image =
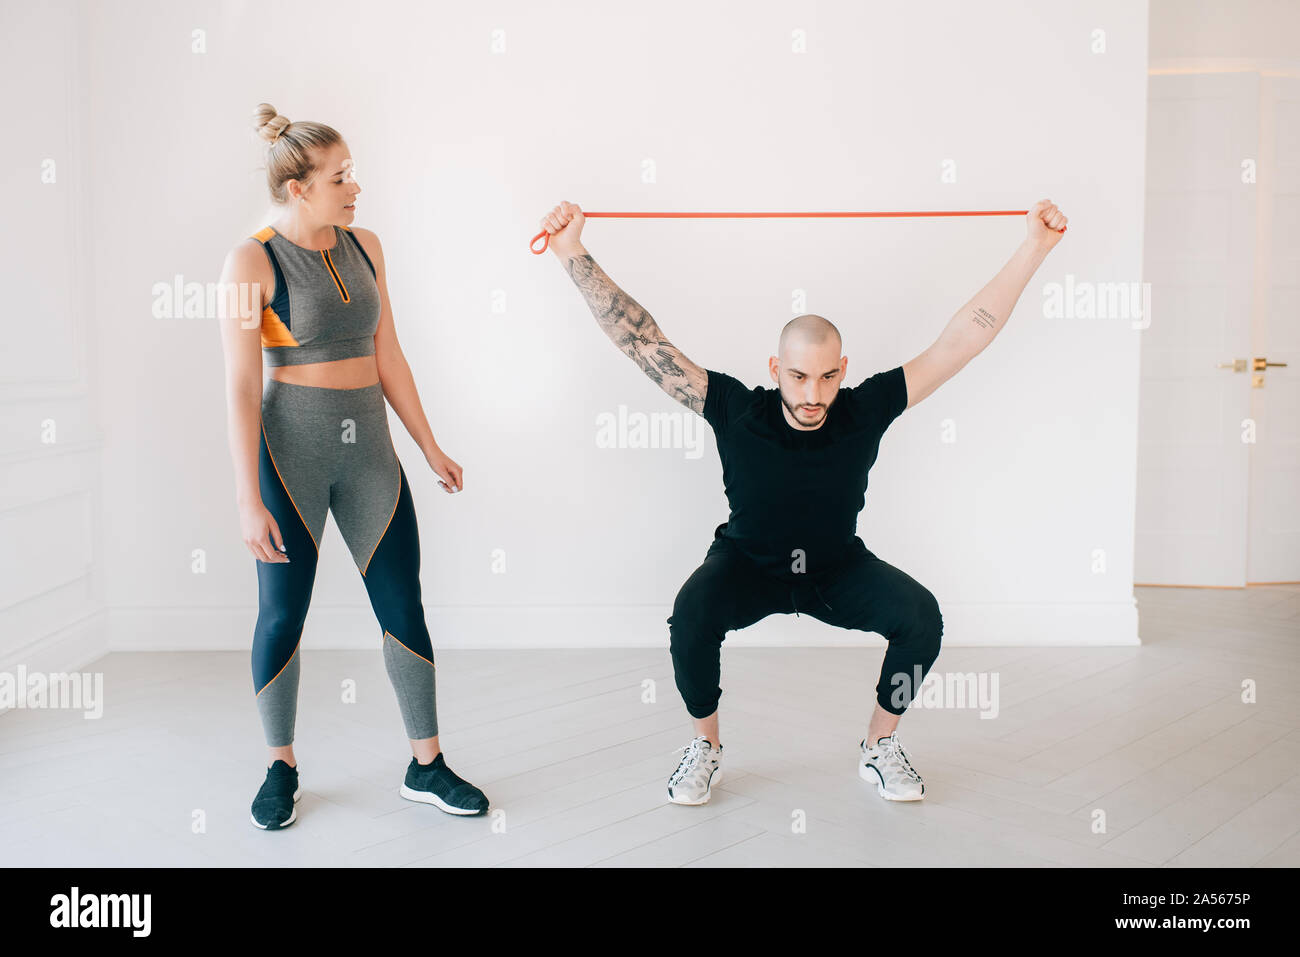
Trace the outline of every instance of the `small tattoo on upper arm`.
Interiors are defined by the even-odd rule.
[[[974,323],[982,328],[992,328],[996,325],[997,319],[990,313],[981,307],[977,307],[971,317]]]

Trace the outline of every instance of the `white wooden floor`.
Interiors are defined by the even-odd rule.
[[[442,742],[452,767],[488,793],[495,816],[462,820],[397,796],[409,752],[379,652],[304,652],[297,752],[304,791],[297,824],[282,832],[259,832],[247,817],[266,765],[245,653],[111,654],[92,667],[104,671],[105,715],[95,722],[61,711],[13,710],[0,717],[0,863],[7,865],[121,865],[1000,866],[1300,866],[1300,586],[1267,586],[1242,591],[1137,588],[1144,647],[1117,649],[945,648],[936,670],[999,672],[1001,715],[991,721],[972,711],[912,709],[898,731],[928,789],[924,802],[884,802],[855,770],[883,649],[723,649],[725,780],[706,807],[667,804],[664,785],[692,732],[673,684],[668,648],[635,650],[444,651],[437,654]],[[1257,682],[1257,704],[1242,704],[1240,688],[1246,678]],[[357,681],[359,703],[341,703],[341,683]],[[642,703],[645,678],[657,685],[657,703]],[[1096,813],[1104,814],[1105,833],[1093,833]]]

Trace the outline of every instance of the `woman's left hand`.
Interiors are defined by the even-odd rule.
[[[464,489],[462,467],[439,449],[437,452],[427,458],[429,465],[439,477],[439,485],[450,494]]]

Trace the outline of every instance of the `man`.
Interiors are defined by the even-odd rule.
[[[909,362],[842,389],[848,363],[837,328],[820,316],[802,315],[786,324],[768,368],[776,389],[749,389],[729,375],[697,366],[668,340],[648,312],[610,280],[579,240],[586,219],[578,206],[564,201],[541,219],[551,250],[558,256],[609,338],[670,396],[706,419],[715,433],[730,510],[729,520],[718,527],[703,562],[680,589],[668,622],[676,685],[694,722],[695,735],[668,782],[669,800],[678,804],[704,805],[721,777],[722,746],[719,735],[720,653],[725,634],[777,613],[805,612],[834,626],[880,633],[888,640],[866,738],[860,744],[859,772],[888,801],[921,800],[925,785],[898,740],[895,728],[939,653],[943,622],[935,596],[911,577],[876,557],[856,534],[856,516],[864,505],[869,469],[876,459],[881,436],[896,417],[931,394],[987,346],[1002,328],[1033,273],[1063,234],[1067,219],[1049,199],[1028,211],[1028,236],[1000,272],[954,315],[933,344]]]

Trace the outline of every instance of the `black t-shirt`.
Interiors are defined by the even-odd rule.
[[[820,429],[798,430],[786,422],[777,388],[748,387],[726,374],[707,369],[708,384],[703,416],[714,430],[731,514],[714,534],[730,539],[764,571],[786,582],[819,578],[867,549],[856,533],[857,516],[864,506],[869,470],[876,460],[881,436],[907,405],[907,390],[902,366],[871,376],[856,387],[840,388]]]

